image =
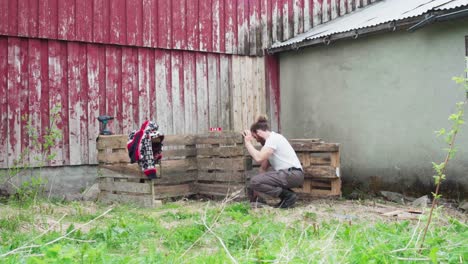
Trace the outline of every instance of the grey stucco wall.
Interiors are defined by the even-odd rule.
[[[285,52],[280,55],[281,119],[281,132],[289,138],[310,137],[341,143],[342,154],[341,159],[343,180],[347,186],[408,192],[426,193],[432,190],[432,161],[443,162],[443,138],[436,138],[433,131],[449,126],[448,116],[455,110],[455,103],[464,99],[464,92],[450,79],[454,76],[463,74],[465,67],[465,38],[468,34],[468,19],[432,25],[412,33],[404,31],[385,33],[359,39],[339,41],[326,47],[310,47],[294,52]],[[447,176],[448,180],[443,186],[442,192],[454,196],[466,196],[468,192],[468,127],[465,123],[457,140],[458,152],[455,159],[450,162]]]

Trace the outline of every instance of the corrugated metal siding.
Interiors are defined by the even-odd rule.
[[[51,108],[61,103],[59,127],[62,131],[62,141],[52,149],[57,155],[50,165],[96,164],[96,139],[99,129],[97,118],[100,114],[109,114],[117,118],[109,124],[114,133],[126,133],[136,128],[146,119],[156,120],[166,134],[199,133],[207,132],[211,126],[240,131],[252,123],[255,116],[266,111],[266,89],[275,90],[279,88],[276,80],[267,82],[265,66],[272,63],[264,58],[184,51],[129,47],[10,37],[0,37],[0,145],[0,167],[10,166],[24,149],[33,150],[26,160],[34,164],[34,157],[42,151],[31,145],[28,135],[27,122],[21,117],[30,116],[33,128],[44,133],[48,127]],[[277,92],[273,90],[272,102],[273,108],[278,108]]]
[[[273,43],[291,38],[317,25],[350,12],[371,2],[364,0],[170,0],[27,0],[0,0],[0,35],[16,36],[97,43],[212,52],[248,55],[262,54],[264,49]]]

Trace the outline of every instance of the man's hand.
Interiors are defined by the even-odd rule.
[[[244,141],[247,142],[251,142],[253,139],[253,137],[250,131],[248,130],[244,130],[242,134],[244,138]]]

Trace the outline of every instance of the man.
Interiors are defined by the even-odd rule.
[[[275,197],[279,197],[281,200],[277,207],[282,208],[289,208],[293,207],[297,199],[296,194],[290,189],[302,186],[304,181],[304,176],[301,164],[294,150],[285,137],[270,130],[266,117],[260,116],[250,129],[243,132],[244,140],[245,145],[249,153],[255,161],[261,164],[260,171],[261,173],[251,178],[247,191],[253,207],[257,207],[258,203],[264,203],[260,197],[258,197],[258,193],[263,193]],[[255,139],[263,145],[260,151],[256,150],[251,141]],[[271,164],[273,171],[266,171]]]

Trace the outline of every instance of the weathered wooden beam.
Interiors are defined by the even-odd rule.
[[[293,148],[296,152],[306,151],[315,152],[335,152],[339,150],[339,144],[337,143],[330,143],[310,142],[307,143],[305,142],[301,143],[291,143],[291,144]]]
[[[311,167],[307,167],[303,168],[305,173],[304,177],[307,178],[337,178],[336,171],[335,167],[329,166],[309,166]]]

